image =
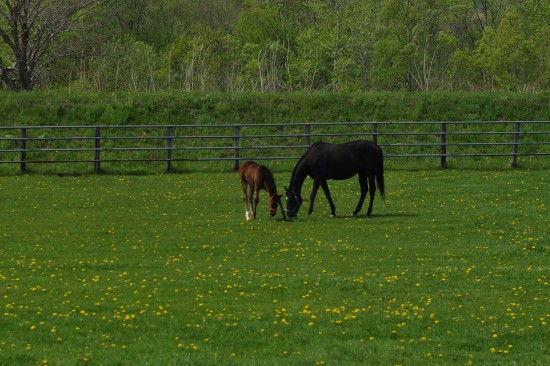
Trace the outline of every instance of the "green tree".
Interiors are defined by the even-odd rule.
[[[509,11],[497,29],[487,28],[477,50],[477,61],[487,77],[489,82],[495,87],[506,90],[518,90],[531,88],[535,84],[538,77],[536,72],[537,68],[537,56],[536,43],[532,37],[524,33],[522,29],[524,25],[521,18],[518,13],[514,11]]]
[[[119,38],[123,36],[128,35],[134,39],[150,45],[159,50],[168,45],[176,35],[187,32],[195,22],[193,15],[193,9],[189,1],[183,0],[117,0],[109,3],[102,15],[104,17],[101,21],[106,27],[99,31],[105,31],[110,33],[112,38]]]
[[[380,15],[382,34],[381,39],[388,40],[379,44],[383,46],[391,45],[392,52],[396,53],[397,44],[400,48],[399,55],[406,59],[406,72],[404,82],[408,90],[418,90],[427,91],[436,83],[435,81],[444,79],[447,66],[441,63],[448,59],[452,53],[452,42],[449,34],[445,32],[449,23],[448,16],[448,0],[385,0]],[[394,76],[398,75],[395,71],[395,65],[402,65],[401,61],[396,63],[380,62],[376,60],[376,73],[379,79],[385,64],[394,70],[387,70]],[[378,51],[377,55],[381,56]]]
[[[37,82],[43,77],[46,70],[55,60],[66,55],[66,49],[56,42],[65,32],[74,31],[76,23],[93,11],[108,0],[1,0],[0,5],[0,39],[4,45],[0,48],[4,51],[0,54],[0,78],[11,90],[32,90]]]
[[[163,52],[164,58],[163,67],[161,72],[163,79],[167,80],[169,90],[176,89],[188,91],[195,90],[203,91],[212,90],[226,90],[227,85],[230,81],[226,79],[230,73],[227,57],[228,51],[228,42],[227,35],[223,29],[214,29],[205,25],[197,24],[192,29],[189,35],[179,35]]]
[[[397,40],[386,38],[380,40],[375,43],[373,51],[373,62],[370,71],[370,78],[372,86],[376,90],[397,91],[406,89],[406,80],[408,71],[407,60],[407,55],[402,46]]]
[[[525,28],[524,33],[534,42],[535,60],[535,69],[530,71],[537,76],[534,86],[535,88],[548,90],[550,86],[550,2],[545,0],[527,0],[518,7],[518,11],[521,18],[521,22]]]
[[[290,42],[281,19],[279,10],[275,4],[269,4],[253,0],[248,0],[243,2],[242,10],[233,27],[231,38],[231,56],[234,61],[235,71],[235,89],[240,90],[276,91],[287,90],[289,53]]]
[[[91,67],[94,71],[89,74],[91,84],[93,89],[99,91],[132,91],[134,92],[153,91],[157,90],[157,84],[156,71],[158,68],[158,58],[152,46],[148,45],[141,41],[137,41],[130,36],[125,36],[105,44],[102,50],[103,57],[96,58]]]
[[[199,23],[214,29],[221,28],[226,31],[230,30],[237,18],[245,1],[241,0],[186,0],[185,2],[191,11],[191,17],[192,24]]]
[[[359,28],[355,28],[356,22],[363,22],[354,11],[359,2],[351,0],[338,0],[334,1],[318,0],[313,0],[307,3],[307,10],[309,14],[306,18],[309,22],[297,32],[294,45],[295,55],[291,62],[292,74],[295,86],[303,90],[329,90],[333,91],[354,90],[361,88],[361,58],[366,55],[357,50],[364,45],[359,43],[364,38],[356,38]]]

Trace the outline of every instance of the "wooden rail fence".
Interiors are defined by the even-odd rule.
[[[509,156],[513,167],[518,164],[518,158],[524,156],[550,156],[550,121],[490,121],[468,122],[353,122],[264,124],[150,125],[84,126],[0,126],[0,164],[19,164],[20,172],[26,172],[29,164],[60,163],[93,163],[93,171],[99,172],[103,163],[116,163],[142,161],[164,162],[166,171],[171,171],[173,163],[179,161],[230,161],[237,170],[240,162],[246,159],[264,160],[283,159],[296,159],[315,141],[341,142],[361,138],[373,140],[384,148],[386,157],[431,157],[439,159],[441,168],[446,169],[448,157],[489,156]]]

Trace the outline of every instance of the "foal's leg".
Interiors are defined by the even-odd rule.
[[[247,189],[248,191],[248,184],[245,180],[241,180],[242,185],[242,189],[243,199],[245,207],[245,216],[248,221],[250,219],[249,214],[249,209],[248,194]]]
[[[248,199],[249,204],[248,213],[249,219],[255,219],[255,208],[253,200],[254,196],[254,193],[255,189],[253,184],[250,184],[249,186]]]
[[[332,199],[331,196],[327,181],[325,180],[324,179],[321,183],[321,186],[326,197],[328,201],[331,208],[331,216],[336,216],[335,211],[336,209]]]
[[[367,193],[369,188],[368,185],[368,177],[365,175],[361,175],[360,173],[359,177],[360,189],[361,189],[360,198],[356,208],[354,212],[353,211],[353,216],[356,216],[361,210]]]
[[[254,189],[254,193],[253,212],[253,218],[256,219],[257,207],[257,206],[259,202],[259,193],[260,189],[257,185]],[[251,198],[252,200],[252,196],[251,194]]]
[[[286,221],[286,217],[285,210],[281,201],[281,196],[277,195],[276,198],[278,204],[281,210],[282,218],[283,216],[283,221]]]

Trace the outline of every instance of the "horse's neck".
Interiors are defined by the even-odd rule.
[[[291,187],[295,192],[297,194],[301,197],[301,190],[304,182],[307,176],[307,172],[306,174],[305,171],[303,164],[299,164],[294,171],[292,177],[290,185]]]
[[[269,196],[274,196],[277,194],[276,189],[276,188],[275,184],[271,183],[266,181],[264,185],[265,190],[267,191]]]
[[[268,192],[269,196],[274,196],[277,194],[276,189],[276,187],[274,179],[272,176],[264,176],[263,181],[263,188]]]

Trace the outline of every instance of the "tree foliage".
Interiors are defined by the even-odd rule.
[[[495,90],[547,90],[550,85],[550,4],[547,0],[214,0],[122,0],[105,2],[97,0],[2,0],[0,7],[0,67],[4,87],[30,89],[36,84],[41,88],[63,88],[100,91],[122,90],[165,91],[333,91],[406,90],[410,91]],[[29,45],[40,45],[40,52],[27,54],[27,60],[15,56],[24,54],[12,39],[13,29],[24,29],[9,22],[17,18],[10,15],[16,4],[39,4],[40,15],[33,23],[31,35],[52,34],[49,38],[35,38]],[[61,17],[45,16],[45,11],[54,8]],[[77,19],[81,20],[78,29],[71,29]],[[61,9],[61,4],[75,4]],[[52,29],[73,30],[67,33]],[[39,53],[38,61],[30,59]]]
[[[2,41],[0,51],[0,77],[3,83],[9,88],[15,90],[21,89],[32,90],[34,86],[43,77],[47,70],[57,58],[66,54],[68,50],[59,41],[63,39],[63,33],[72,30],[76,22],[106,0],[1,0],[0,5],[0,37]]]

